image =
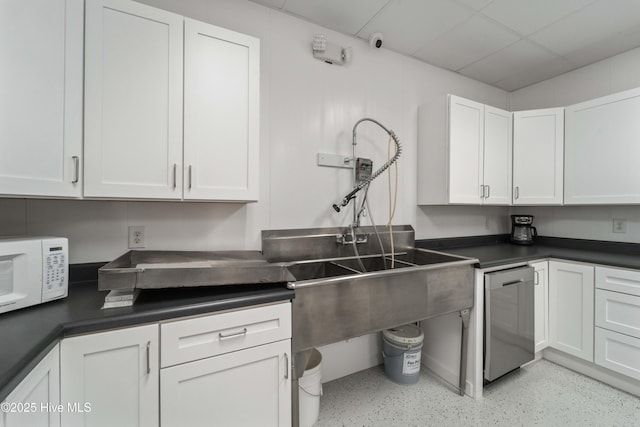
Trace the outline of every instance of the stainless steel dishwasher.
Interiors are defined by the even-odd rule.
[[[534,359],[534,267],[519,267],[485,274],[485,299],[484,380],[492,381]]]

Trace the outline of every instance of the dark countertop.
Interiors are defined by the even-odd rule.
[[[71,278],[74,283],[70,285],[69,296],[64,299],[0,315],[0,402],[5,397],[61,338],[73,335],[154,322],[174,318],[285,300],[294,299],[294,291],[287,289],[286,284],[264,285],[241,285],[172,289],[142,290],[133,307],[100,310],[107,291],[98,291],[96,273],[100,263],[83,268],[71,271]],[[416,246],[479,259],[476,267],[483,269],[547,258],[554,258],[627,268],[640,269],[640,244],[595,241],[589,240],[539,237],[534,245],[528,246],[509,244],[508,235],[494,235],[456,238],[421,240],[416,241]]]
[[[640,245],[630,243],[608,242],[588,240],[545,237],[538,237],[534,245],[518,245],[509,243],[508,235],[496,235],[461,238],[422,240],[416,242],[416,246],[479,259],[476,267],[484,269],[510,264],[526,262],[540,259],[553,258],[635,269],[640,269]]]
[[[92,279],[70,284],[68,298],[10,312],[0,315],[0,402],[4,399],[61,338],[73,335],[160,321],[175,318],[286,300],[294,299],[294,291],[287,289],[286,284],[237,285],[173,289],[142,290],[133,306],[101,310],[107,291],[98,291],[97,280]],[[72,268],[70,275],[73,281],[74,273]],[[94,265],[93,273],[98,269]]]

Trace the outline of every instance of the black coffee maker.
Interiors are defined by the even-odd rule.
[[[533,215],[511,215],[512,227],[510,238],[511,243],[525,245],[529,245],[533,244],[533,238],[537,236],[537,229],[532,225]]]

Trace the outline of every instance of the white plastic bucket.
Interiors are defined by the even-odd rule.
[[[424,336],[419,327],[413,324],[409,324],[383,331],[383,354],[385,370],[386,375],[394,382],[402,384],[416,384],[419,378],[421,359],[421,352],[423,345]]]
[[[311,353],[303,374],[299,379],[299,427],[313,427],[317,422],[319,414],[320,398],[322,394],[321,369],[322,356],[320,352],[314,348]]]

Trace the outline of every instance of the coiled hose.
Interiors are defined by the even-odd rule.
[[[354,125],[353,132],[353,145],[356,145],[356,128],[362,121],[370,121],[376,124],[385,130],[394,141],[396,148],[395,154],[377,170],[366,180],[357,184],[352,191],[345,196],[339,204],[334,204],[333,207],[337,212],[340,212],[340,207],[348,206],[347,205],[353,197],[354,198],[356,193],[368,185],[385,171],[394,163],[395,163],[400,156],[402,151],[401,145],[399,139],[392,130],[387,129],[386,127],[376,120],[369,118],[363,118]]]

